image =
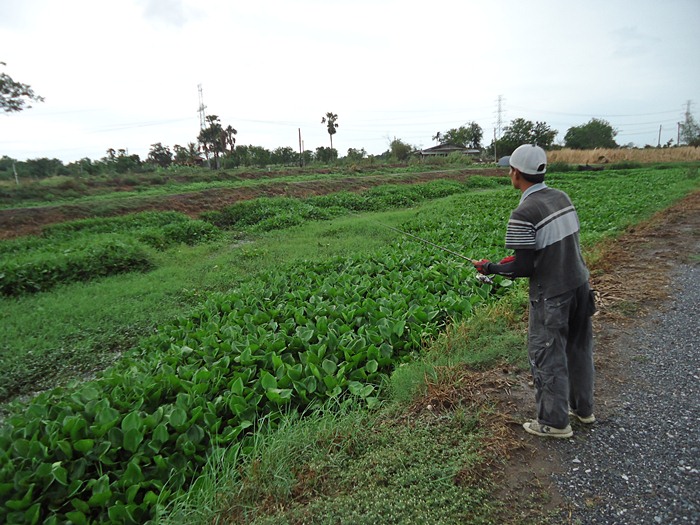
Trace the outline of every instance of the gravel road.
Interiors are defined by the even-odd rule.
[[[556,523],[621,525],[660,524],[700,524],[700,265],[678,266],[672,273],[669,302],[634,322],[615,342],[621,365],[628,368],[621,376],[617,394],[609,405],[601,408],[598,422],[589,428],[577,423],[574,427],[577,435],[568,443],[551,445],[561,454],[564,471],[555,475],[554,480],[565,502],[566,511]]]

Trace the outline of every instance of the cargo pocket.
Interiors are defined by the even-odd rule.
[[[588,293],[588,298],[587,296],[588,302],[586,308],[586,315],[589,317],[593,316],[598,310],[596,304],[595,295],[595,291],[591,289]]]
[[[531,338],[528,351],[528,356],[532,371],[541,370],[548,365],[548,354],[554,342],[554,337],[546,331],[541,331]]]
[[[550,298],[544,299],[544,325],[549,328],[560,329],[568,324],[569,313],[574,296],[574,292],[566,292],[566,293]]]

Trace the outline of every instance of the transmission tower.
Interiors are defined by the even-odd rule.
[[[206,125],[206,117],[205,112],[206,106],[204,105],[203,96],[202,85],[198,83],[199,105],[198,111],[200,116],[200,130],[205,129]]]
[[[502,95],[499,95],[497,101],[497,117],[495,126],[497,139],[501,139],[501,133],[503,118],[503,102],[504,100]]]
[[[198,83],[199,102],[199,106],[198,110],[200,117],[200,132],[206,128],[206,117],[205,112],[206,106],[204,105],[203,96],[202,85]],[[208,149],[204,146],[204,153],[206,161],[207,167],[211,167]]]

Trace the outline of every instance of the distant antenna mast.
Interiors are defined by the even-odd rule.
[[[198,111],[200,116],[200,128],[201,130],[205,129],[206,125],[206,117],[205,112],[206,106],[204,106],[202,85],[198,83],[199,105]]]

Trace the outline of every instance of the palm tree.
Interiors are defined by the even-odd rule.
[[[337,131],[338,125],[335,121],[338,119],[338,115],[328,111],[321,121],[322,124],[326,123],[328,131],[330,138],[331,149],[333,149],[333,144],[332,137]]]
[[[237,130],[230,125],[229,125],[224,129],[225,137],[225,143],[229,145],[231,153],[233,151],[235,146],[236,140],[235,135],[237,134]]]
[[[202,129],[198,137],[199,144],[201,144],[206,156],[207,162],[209,162],[209,154],[213,154],[215,163],[213,169],[219,169],[219,156],[225,149],[225,143],[222,139],[222,134],[225,140],[225,133],[217,115],[207,115],[205,118],[209,126]]]
[[[189,162],[193,165],[195,165],[201,162],[200,150],[199,146],[195,143],[191,142],[187,144],[186,153],[187,158]]]

